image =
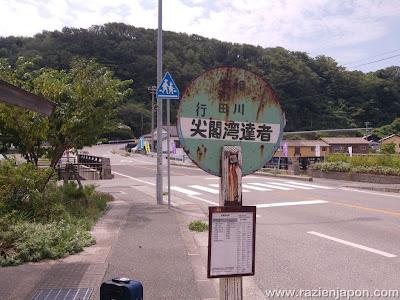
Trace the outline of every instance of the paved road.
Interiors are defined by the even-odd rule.
[[[398,290],[400,279],[400,195],[344,188],[329,180],[318,180],[307,182],[256,176],[245,176],[243,180],[243,205],[257,205],[256,268],[255,281],[261,290],[282,289],[300,289],[321,291],[323,289],[368,290],[372,292],[377,289]],[[172,167],[172,202],[177,206],[184,202],[194,202],[202,206],[204,211],[210,206],[218,203],[218,178],[200,170],[180,167]],[[124,158],[118,155],[110,154],[111,149],[117,146],[100,146],[93,151],[112,157],[112,168],[116,177],[132,179],[132,184],[155,186],[155,159],[138,156]]]

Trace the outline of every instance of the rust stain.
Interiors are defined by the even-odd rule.
[[[202,161],[203,157],[203,151],[202,153],[201,149],[199,145],[197,148],[196,154],[197,158],[198,161]]]

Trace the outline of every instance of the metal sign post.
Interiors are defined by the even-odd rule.
[[[167,169],[168,177],[167,175],[168,189],[168,208],[170,208],[171,201],[170,188],[170,99],[179,99],[179,90],[174,81],[171,75],[167,71],[162,80],[161,80],[157,89],[157,98],[163,98],[167,100]]]
[[[168,191],[167,189],[168,195],[168,207],[170,210],[171,204],[170,185],[170,99],[167,99],[167,179]]]

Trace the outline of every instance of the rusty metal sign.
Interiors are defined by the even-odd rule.
[[[178,115],[178,132],[180,140],[185,152],[200,168],[209,173],[221,177],[220,163],[222,146],[227,145],[241,146],[243,159],[242,170],[243,175],[248,175],[263,167],[272,157],[279,146],[282,137],[285,124],[285,118],[276,93],[262,78],[246,70],[232,67],[222,67],[209,70],[192,81],[185,90],[180,103]]]

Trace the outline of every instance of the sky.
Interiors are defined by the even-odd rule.
[[[400,0],[187,0],[163,0],[163,30],[195,34],[224,41],[257,45],[264,47],[273,47],[280,46],[290,50],[307,52],[310,56],[324,55],[331,56],[341,65],[350,70],[372,71],[394,65],[400,66]],[[87,28],[93,25],[99,25],[110,22],[121,22],[139,27],[157,29],[157,13],[158,1],[154,0],[0,0],[0,36],[31,36],[44,30],[61,30],[64,26],[71,27]]]

